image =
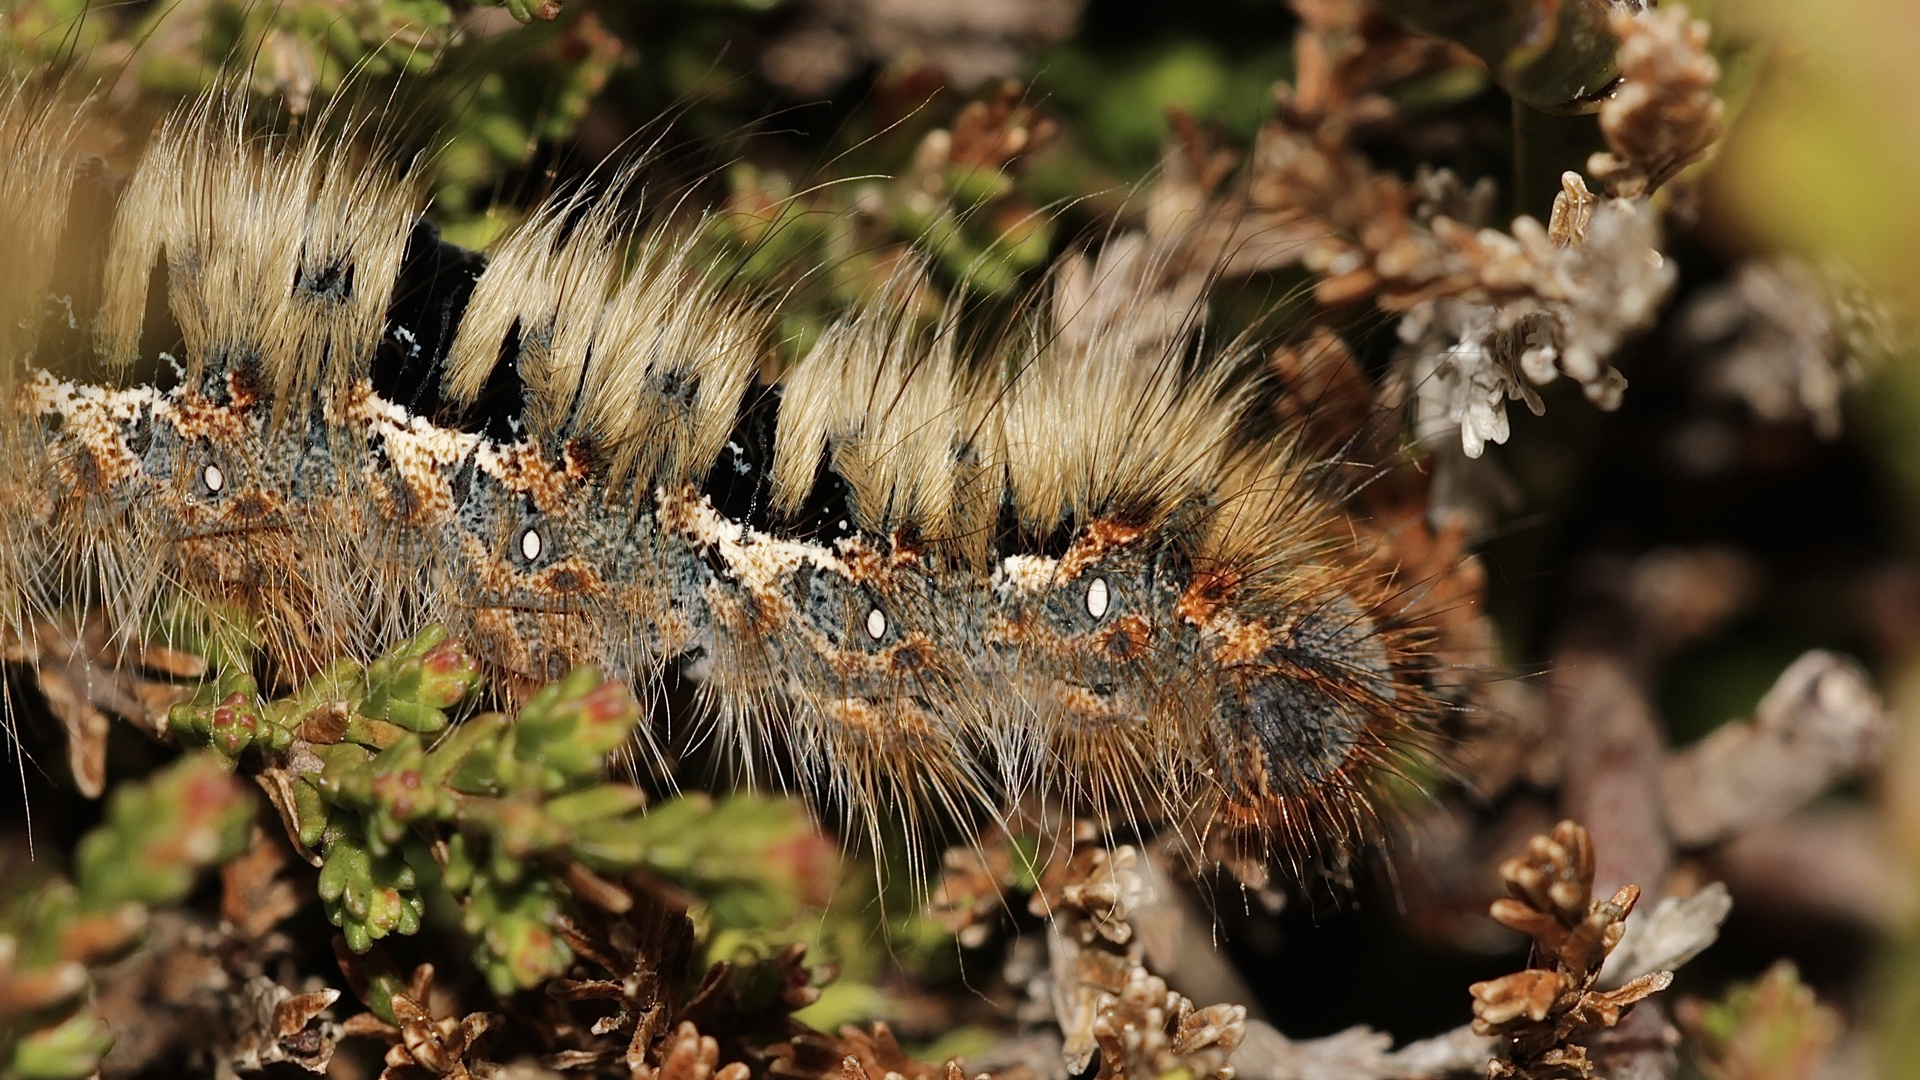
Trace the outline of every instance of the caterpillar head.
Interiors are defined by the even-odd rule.
[[[1293,574],[1253,588],[1201,561],[1183,546],[1193,538],[1165,528],[1159,538],[1112,522],[1088,525],[1059,559],[1017,555],[1004,560],[996,576],[1000,642],[1017,685],[1037,717],[1035,756],[1042,775],[1066,775],[1071,795],[1110,821],[1115,807],[1150,818],[1212,822],[1259,837],[1267,849],[1294,852],[1353,843],[1371,830],[1372,793],[1422,703],[1394,662],[1397,646],[1338,573]]]
[[[1348,588],[1299,589],[1280,596],[1233,590],[1201,573],[1182,604],[1198,626],[1204,659],[1214,674],[1212,741],[1216,787],[1210,813],[1227,830],[1253,836],[1266,852],[1283,851],[1296,859],[1317,851],[1342,851],[1377,835],[1377,819],[1383,809],[1381,786],[1405,758],[1426,705],[1418,686],[1395,661],[1407,649]]]

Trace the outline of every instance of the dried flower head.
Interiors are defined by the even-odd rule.
[[[1183,1073],[1197,1080],[1231,1080],[1236,1073],[1227,1060],[1245,1036],[1246,1008],[1239,1005],[1217,1005],[1197,1010],[1189,999],[1169,989],[1164,980],[1136,967],[1119,993],[1107,1000],[1092,1026],[1100,1054],[1096,1080],[1148,1080]]]
[[[1706,52],[1709,24],[1689,17],[1683,6],[1638,10],[1616,9],[1609,22],[1620,43],[1618,58],[1623,78],[1620,87],[1601,107],[1600,124],[1611,151],[1592,155],[1587,167],[1617,198],[1640,198],[1650,195],[1686,166],[1701,159],[1721,134],[1724,105],[1712,92],[1720,76],[1719,64]]]
[[[1595,990],[1604,960],[1625,934],[1625,920],[1639,897],[1639,887],[1626,885],[1606,901],[1592,897],[1595,862],[1591,838],[1579,824],[1563,820],[1550,835],[1535,836],[1524,854],[1507,860],[1499,870],[1512,896],[1494,902],[1490,912],[1495,920],[1534,939],[1532,965],[1527,970],[1472,985],[1475,1033],[1501,1037],[1507,1044],[1508,1060],[1491,1065],[1491,1080],[1586,1080],[1595,1073],[1583,1039],[1594,1030],[1615,1027],[1630,1006],[1671,984],[1671,972],[1650,972],[1611,992]]]

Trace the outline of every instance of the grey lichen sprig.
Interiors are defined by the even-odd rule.
[[[1743,262],[1725,280],[1701,288],[1680,311],[1675,328],[1678,343],[1704,359],[1697,377],[1701,393],[1710,400],[1736,402],[1764,423],[1806,423],[1821,440],[1836,440],[1843,431],[1847,394],[1911,349],[1910,336],[1897,312],[1844,265],[1832,261],[1816,264],[1782,255]]]
[[[1717,69],[1701,49],[1705,30],[1675,30],[1669,18],[1616,17],[1616,32],[1623,35],[1621,83],[1602,114],[1610,151],[1588,165],[1610,179],[1611,199],[1597,200],[1577,174],[1567,173],[1550,221],[1519,215],[1504,232],[1483,219],[1487,197],[1464,197],[1438,172],[1410,183],[1376,164],[1355,146],[1357,136],[1392,119],[1396,110],[1382,93],[1407,74],[1442,69],[1459,58],[1431,42],[1370,32],[1363,4],[1295,4],[1304,24],[1297,36],[1295,81],[1275,88],[1280,109],[1261,131],[1238,181],[1213,187],[1196,179],[1206,169],[1172,169],[1156,190],[1155,231],[1184,248],[1187,265],[1214,266],[1227,277],[1301,264],[1318,276],[1314,297],[1328,307],[1370,300],[1381,310],[1402,316],[1403,355],[1397,370],[1420,442],[1433,449],[1455,432],[1468,457],[1508,437],[1507,400],[1542,406],[1533,388],[1567,376],[1601,409],[1617,408],[1626,383],[1609,359],[1628,339],[1651,326],[1676,277],[1662,253],[1658,220],[1644,196],[1683,165],[1702,156],[1718,133]],[[1692,118],[1676,133],[1659,126],[1669,111]]]
[[[131,948],[148,927],[150,909],[180,903],[208,868],[226,862],[245,849],[256,804],[216,754],[191,754],[144,782],[119,786],[108,804],[107,820],[84,837],[77,848],[72,879],[28,876],[0,898],[0,1077],[40,1080],[72,1080],[96,1074],[115,1037],[90,1004],[91,970]]]
[[[1476,267],[1477,288],[1432,298],[1410,310],[1400,329],[1416,368],[1411,374],[1418,398],[1415,425],[1431,443],[1434,428],[1457,427],[1465,455],[1479,458],[1486,442],[1504,442],[1508,434],[1505,401],[1522,399],[1538,415],[1543,407],[1533,388],[1564,375],[1579,383],[1586,397],[1604,411],[1618,408],[1627,382],[1608,360],[1628,338],[1650,327],[1677,276],[1660,251],[1661,236],[1647,198],[1682,169],[1706,156],[1721,134],[1724,105],[1714,93],[1721,69],[1705,48],[1709,27],[1680,8],[1641,11],[1618,8],[1608,20],[1619,42],[1620,84],[1600,107],[1600,126],[1610,150],[1592,155],[1586,165],[1611,198],[1597,200],[1578,173],[1566,172],[1547,227],[1524,215],[1514,221],[1510,237],[1486,228],[1470,235],[1447,218],[1435,219],[1433,232],[1452,252],[1450,261]]]

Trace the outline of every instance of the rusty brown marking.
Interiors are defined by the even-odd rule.
[[[462,636],[468,641],[475,657],[490,667],[520,678],[507,680],[509,693],[527,692],[554,677],[554,659],[566,668],[593,661],[605,653],[593,627],[577,615],[535,612],[506,607],[475,607],[467,610],[468,625]]]
[[[851,678],[873,675],[917,675],[927,670],[938,653],[932,638],[924,633],[913,633],[882,649],[871,651],[856,648],[836,649],[814,635],[808,635],[809,641],[840,678]]]
[[[1229,600],[1240,584],[1240,574],[1224,567],[1197,572],[1176,603],[1176,615],[1191,625],[1203,625],[1211,621],[1219,608]]]
[[[141,463],[115,431],[90,428],[75,432],[73,443],[78,452],[55,457],[57,471],[63,485],[84,493],[103,494],[141,474]]]
[[[186,393],[171,403],[171,422],[184,438],[201,439],[219,447],[234,447],[242,445],[254,435],[254,426],[243,411],[213,403],[196,394]]]
[[[862,537],[849,537],[836,542],[835,553],[849,581],[873,586],[884,591],[893,587],[897,576],[919,570],[922,564],[921,550],[909,534],[897,531],[890,536],[884,549],[877,547]]]
[[[557,597],[603,594],[606,590],[604,581],[597,568],[576,554],[570,554],[538,572],[525,577],[525,587],[532,591]]]
[[[884,587],[890,579],[890,561],[886,555],[858,537],[849,537],[836,543],[836,550],[848,580],[858,583]]]
[[[370,460],[365,467],[370,497],[384,518],[404,527],[418,527],[447,520],[455,510],[450,488],[438,467],[415,455],[388,453],[388,460],[391,465],[394,484],[385,483],[380,469]]]
[[[730,594],[718,583],[709,583],[707,590],[708,603],[716,622],[747,640],[757,641],[792,624],[792,608],[777,591],[740,586],[745,593],[744,597]]]
[[[1098,638],[1099,649],[1112,659],[1127,660],[1138,658],[1147,652],[1155,635],[1153,624],[1144,616],[1133,614],[1115,619],[1112,625]]]
[[[231,409],[242,412],[249,410],[259,403],[262,395],[258,382],[249,369],[236,369],[228,372],[225,383]]]
[[[1217,663],[1228,666],[1257,663],[1275,645],[1285,643],[1286,639],[1283,629],[1263,620],[1223,621],[1226,625],[1210,627],[1218,636],[1213,652]]]
[[[500,449],[497,454],[498,470],[495,477],[505,486],[516,493],[528,496],[541,513],[556,513],[569,504],[573,490],[585,477],[585,473],[569,455],[563,455],[563,464],[557,466],[549,462],[534,443],[522,442]]]
[[[604,457],[597,446],[590,440],[576,437],[568,440],[562,449],[560,470],[567,479],[576,483],[585,481],[604,467]]]
[[[1082,718],[1118,719],[1126,715],[1113,698],[1101,695],[1084,686],[1055,680],[1049,686],[1051,699],[1064,710],[1071,712]]]
[[[462,535],[459,546],[465,563],[473,574],[481,596],[505,597],[521,591],[544,598],[605,594],[605,582],[598,570],[577,554],[570,554],[537,572],[528,573],[500,555],[478,538]]]
[[[1072,581],[1089,567],[1096,564],[1110,554],[1137,544],[1146,534],[1141,528],[1109,519],[1101,519],[1090,523],[1083,528],[1056,568],[1056,583],[1063,584]]]
[[[657,500],[659,511],[659,520],[663,528],[684,535],[696,534],[696,509],[702,497],[693,484],[682,484],[676,488],[661,492]]]
[[[76,396],[63,407],[40,396],[50,388],[41,380],[23,390],[19,404],[24,413],[60,417],[62,429],[53,442],[70,444],[77,452],[54,455],[55,466],[64,485],[83,492],[102,493],[121,483],[131,480],[142,471],[142,463],[127,442],[121,425],[103,402]]]
[[[861,731],[868,734],[885,730],[885,716],[869,699],[855,697],[843,697],[829,700],[819,705],[822,715],[835,722]]]
[[[857,731],[868,743],[883,746],[910,747],[939,731],[939,725],[927,710],[912,702],[895,700],[879,704],[867,697],[841,697],[827,700],[817,705],[823,717]]]
[[[535,677],[544,677],[544,672],[536,669],[532,662],[530,647],[515,624],[512,612],[502,609],[480,608],[471,613],[468,640],[475,656],[493,667]]]

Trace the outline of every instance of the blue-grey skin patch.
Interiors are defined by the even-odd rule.
[[[296,503],[307,504],[337,497],[340,493],[343,470],[342,457],[344,448],[336,444],[340,437],[317,416],[300,428],[303,437],[297,447],[289,490],[289,499]]]
[[[1073,560],[1077,572],[1064,580],[1055,579],[1038,591],[999,589],[998,613],[1008,635],[996,648],[1008,676],[1036,711],[1065,711],[1059,723],[1076,726],[1121,727],[1148,724],[1192,657],[1196,638],[1173,614],[1187,580],[1185,563],[1172,548],[1132,546],[1116,550],[1090,560]]]
[[[598,589],[599,572],[586,554],[595,548],[580,519],[566,512],[542,513],[528,497],[478,465],[475,455],[458,464],[452,488],[459,498],[452,514],[438,527],[444,557],[441,620],[469,641],[480,659],[529,678],[544,679],[582,663],[594,662],[600,654],[586,614]]]
[[[341,611],[314,579],[327,564],[318,515],[338,505],[340,434],[318,412],[266,421],[266,409],[241,381],[210,365],[199,381],[163,393],[147,388],[83,391],[54,411],[92,408],[92,416],[45,416],[48,460],[77,462],[105,451],[118,465],[108,491],[77,475],[54,496],[76,572],[98,578],[93,585],[112,616],[144,630],[152,605],[176,588],[218,604],[275,614],[261,623],[276,657],[293,670],[343,651]],[[92,522],[74,532],[73,522]]]
[[[820,697],[859,698],[884,711],[896,704],[934,712],[960,708],[973,691],[966,686],[979,676],[970,645],[977,637],[977,603],[958,576],[938,574],[916,560],[892,561],[856,541],[838,545],[843,560],[835,565],[803,564],[790,575],[786,588],[797,619],[792,644],[783,653],[804,693]],[[864,571],[867,579],[857,581],[848,575]]]
[[[1161,659],[1176,620],[1169,617],[1186,585],[1185,567],[1172,550],[1163,548],[1127,551],[1088,563],[1073,577],[1047,590],[1020,615],[1038,619],[1048,632],[1067,647],[1052,675],[1106,693],[1124,693],[1146,665]],[[1096,608],[1088,603],[1097,581],[1100,600]]]

